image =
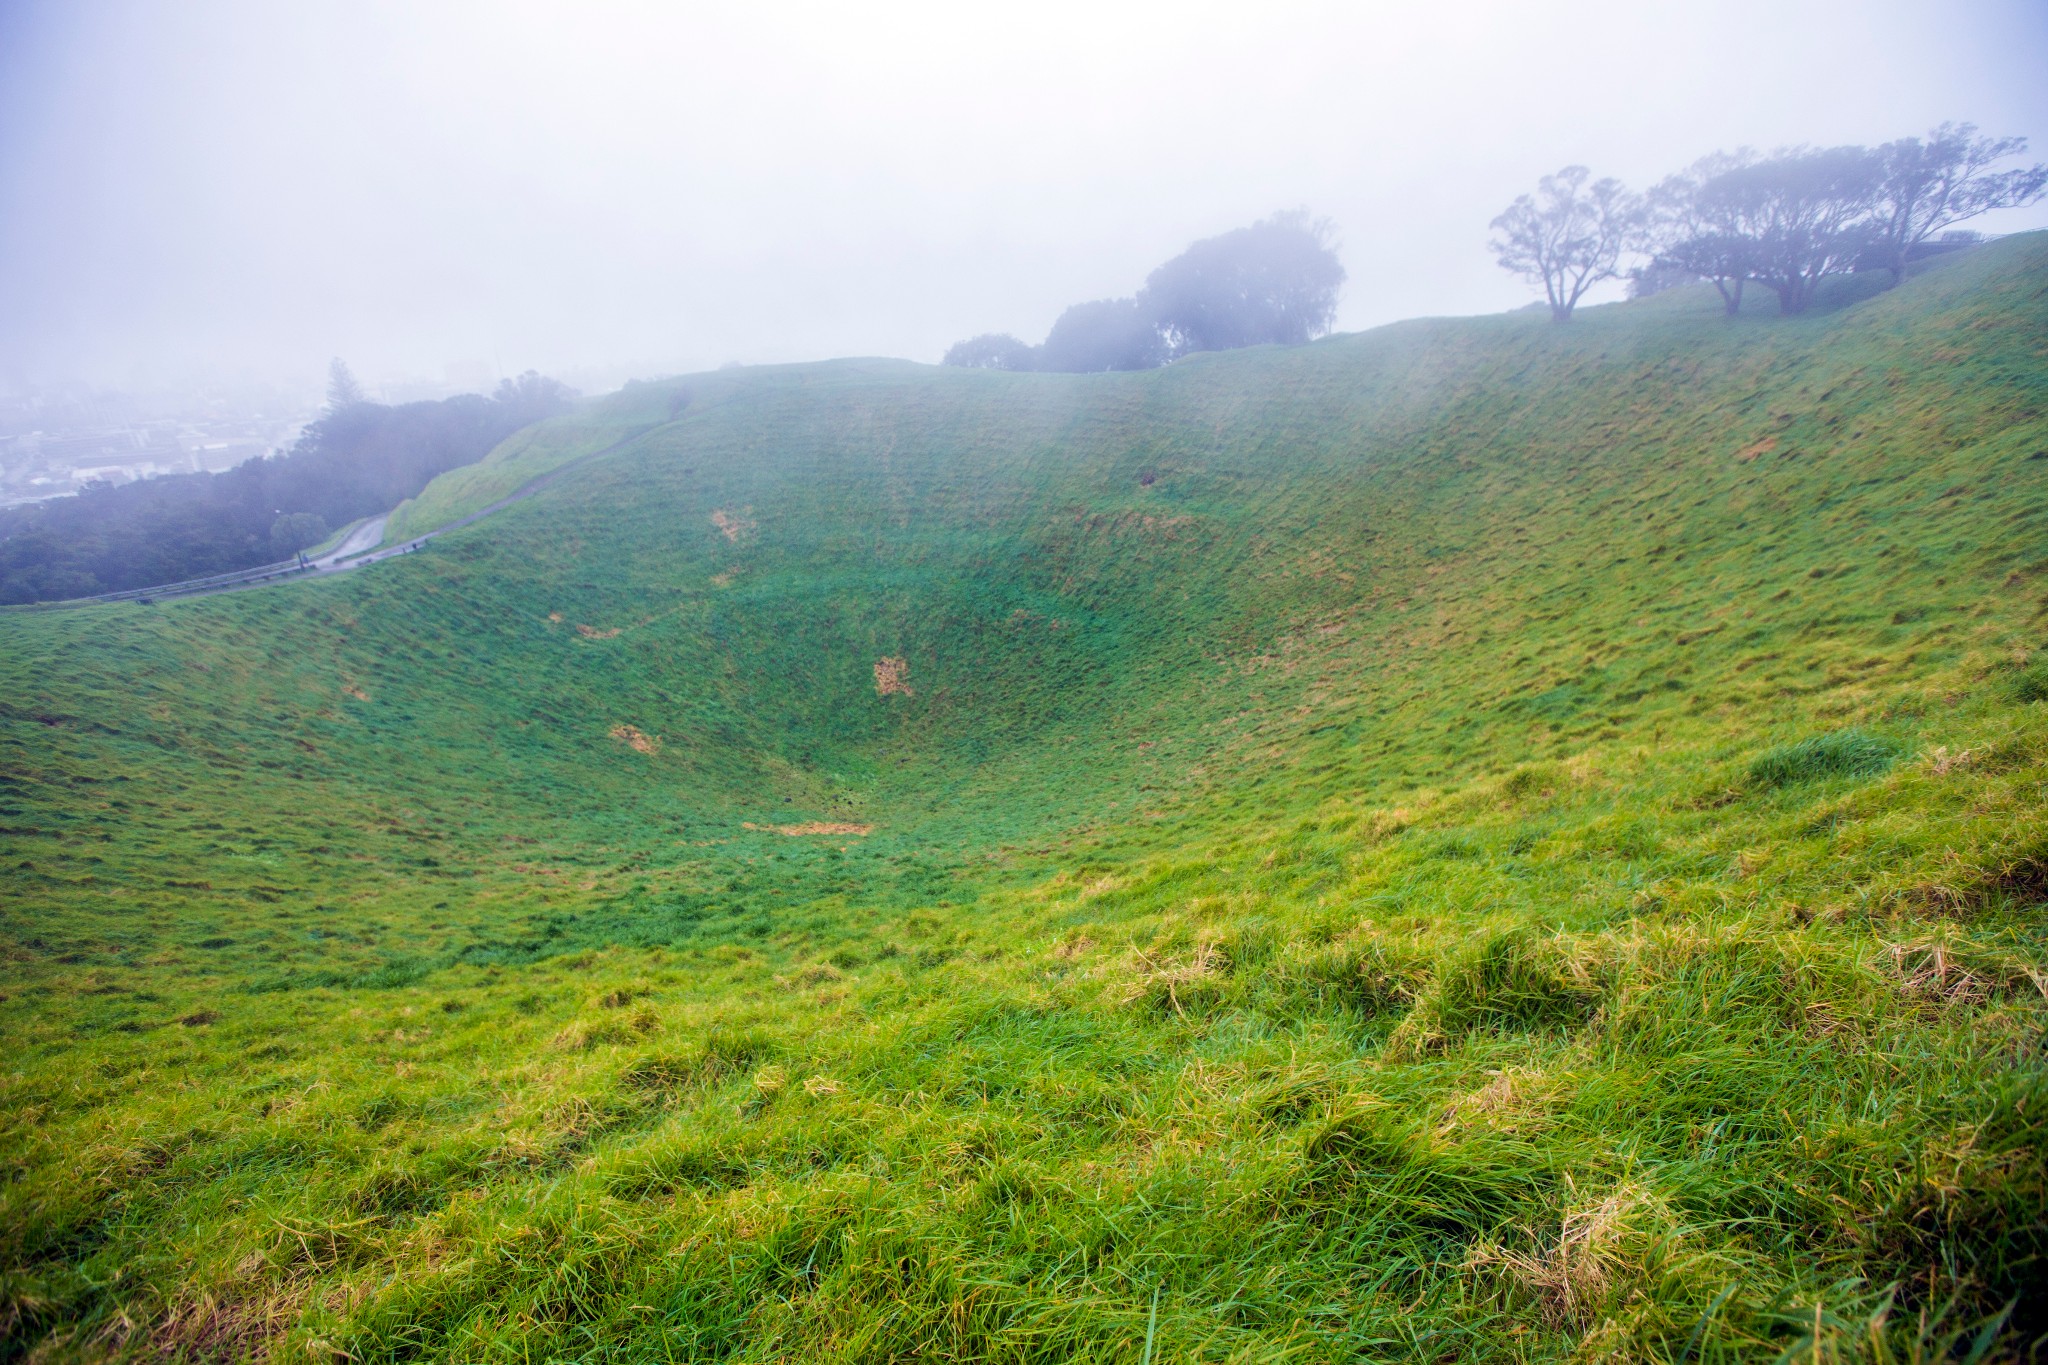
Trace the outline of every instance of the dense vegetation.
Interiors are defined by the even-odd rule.
[[[387,511],[444,472],[474,462],[520,428],[566,409],[572,395],[556,382],[531,373],[503,383],[492,398],[473,395],[393,406],[351,400],[337,405],[308,427],[290,451],[220,472],[159,477],[0,511],[0,604],[56,600],[167,583],[284,560],[353,520]]]
[[[2026,150],[2026,139],[1981,137],[1973,124],[1944,123],[1928,134],[1871,147],[1783,148],[1766,157],[1748,148],[1711,154],[1638,196],[1611,177],[1592,181],[1585,166],[1569,166],[1541,180],[1535,195],[1521,195],[1492,222],[1492,248],[1500,264],[1540,285],[1554,321],[1568,321],[1589,287],[1619,276],[1631,254],[1648,258],[1628,271],[1635,296],[1695,280],[1714,283],[1730,316],[1739,311],[1749,283],[1770,290],[1785,315],[1806,311],[1825,278],[1857,270],[1884,270],[1893,284],[1939,238],[1959,246],[1975,236],[1955,226],[1996,209],[2030,206],[2048,192],[2048,166],[1997,169]]]
[[[539,428],[428,490],[413,513],[436,521],[638,432],[532,498],[414,555],[343,577],[167,605],[0,617],[0,1035],[0,1326],[8,1358],[1151,1361],[2022,1358],[2044,1332],[2048,1114],[2048,242],[2036,234],[1948,261],[1874,297],[1826,290],[1805,318],[1728,320],[1705,287],[1582,313],[1411,323],[1302,347],[1214,353],[1141,375],[1013,375],[865,361],[721,373],[628,392]]]

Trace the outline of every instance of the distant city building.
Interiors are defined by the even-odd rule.
[[[53,393],[33,392],[0,393],[0,506],[75,493],[90,482],[125,483],[162,475],[218,471],[291,447],[313,414],[297,400],[234,400],[215,394],[133,396],[72,388]],[[287,418],[273,415],[280,411],[304,414]]]

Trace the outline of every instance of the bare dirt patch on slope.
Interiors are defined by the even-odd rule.
[[[659,740],[630,725],[620,724],[614,726],[609,732],[610,737],[625,744],[636,752],[651,755],[659,751]]]
[[[907,681],[908,665],[904,658],[891,656],[878,659],[874,665],[874,675],[877,694],[881,696],[898,695],[911,696],[915,694]]]
[[[845,835],[865,836],[873,831],[873,825],[847,822],[819,822],[815,821],[785,825],[767,825],[743,821],[743,829],[759,832],[772,832],[786,836]]]

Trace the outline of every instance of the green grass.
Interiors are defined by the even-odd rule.
[[[1869,778],[1887,771],[1900,757],[1900,746],[1884,738],[1855,728],[1813,736],[1795,743],[1776,747],[1759,756],[1749,767],[1750,783],[1761,788],[1773,788],[1834,778]]]
[[[1204,356],[1146,375],[1000,375],[866,361],[723,373],[639,388],[537,429],[423,493],[400,537],[568,468],[545,492],[416,554],[338,578],[159,606],[0,616],[0,1164],[0,1355],[13,1358],[1340,1361],[1364,1358],[1933,1359],[2022,1357],[2043,1332],[2048,858],[2048,459],[2048,242],[2020,236],[1805,319],[1735,318],[1690,295],[1587,311],[1565,329],[1525,316],[1412,323],[1299,348]]]

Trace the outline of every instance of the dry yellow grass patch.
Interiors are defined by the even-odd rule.
[[[1946,746],[1935,746],[1928,756],[1926,764],[1931,773],[1937,776],[1944,776],[1953,771],[1968,767],[1975,761],[1976,751],[1966,750],[1951,753]]]
[[[242,1298],[222,1297],[206,1292],[173,1303],[163,1319],[144,1329],[145,1357],[158,1358],[232,1359],[257,1362],[271,1359],[275,1341],[297,1323],[304,1309],[306,1290],[301,1286],[265,1295]],[[133,1347],[136,1324],[123,1313],[100,1343],[112,1348]],[[263,1263],[261,1258],[250,1258],[257,1262],[244,1273],[255,1275]]]
[[[1445,1136],[1462,1127],[1483,1126],[1502,1132],[1526,1132],[1546,1125],[1547,1112],[1555,1087],[1551,1080],[1538,1071],[1520,1067],[1508,1067],[1493,1073],[1486,1085],[1455,1099],[1447,1106],[1436,1131]]]
[[[1185,958],[1159,958],[1134,947],[1131,960],[1135,978],[1125,988],[1119,1003],[1126,1005],[1143,1001],[1182,1016],[1189,1007],[1200,1008],[1213,999],[1224,978],[1227,960],[1216,944],[1203,941]]]
[[[820,963],[808,966],[788,975],[779,975],[773,978],[778,986],[791,990],[806,989],[838,982],[844,979],[840,971],[828,963]]]
[[[1587,1325],[1597,1308],[1617,1290],[1639,1278],[1652,1245],[1673,1226],[1669,1211],[1660,1199],[1640,1184],[1626,1181],[1599,1199],[1582,1202],[1565,1212],[1555,1240],[1534,1251],[1517,1250],[1486,1242],[1469,1253],[1468,1266],[1500,1265],[1539,1299],[1548,1318],[1561,1325]]]
[[[737,544],[757,530],[757,524],[751,514],[752,508],[747,509],[732,511],[724,509],[714,510],[710,515],[711,521],[729,542]]]
[[[1940,1005],[1969,1005],[1982,1003],[2003,992],[2031,990],[2048,997],[2048,976],[2019,962],[1996,960],[1980,953],[1967,964],[1957,959],[1955,947],[1935,936],[1887,945],[1891,966],[1904,994],[1918,1001]]]

